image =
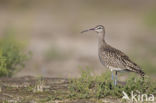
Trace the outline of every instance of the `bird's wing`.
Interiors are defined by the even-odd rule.
[[[128,70],[138,73],[142,75],[144,75],[144,73],[140,67],[135,63],[129,59],[129,57],[124,54],[124,55],[121,56],[123,62],[127,68]]]
[[[136,73],[144,74],[140,67],[135,63],[129,59],[129,57],[119,50],[110,46],[107,48],[105,48],[103,52],[102,51],[103,56],[107,56],[105,57],[105,61],[103,62],[107,62],[108,65],[118,68],[125,69],[129,71],[138,72]]]

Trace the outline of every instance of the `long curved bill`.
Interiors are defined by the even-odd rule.
[[[81,32],[82,33],[87,32],[91,30],[94,30],[94,28],[90,28],[92,29],[88,29]]]

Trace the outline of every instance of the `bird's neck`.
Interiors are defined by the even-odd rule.
[[[99,50],[102,49],[107,45],[105,41],[105,32],[103,31],[101,32],[99,32],[98,35],[98,48]]]

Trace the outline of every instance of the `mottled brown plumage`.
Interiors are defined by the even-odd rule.
[[[142,76],[144,76],[144,73],[138,65],[129,59],[129,57],[119,50],[114,48],[107,44],[106,44],[100,48],[99,51],[99,56],[101,63],[107,67],[107,68],[111,69],[111,67],[116,68],[118,68],[114,71],[128,71],[135,72],[141,75]]]
[[[113,47],[112,47],[105,42],[105,31],[104,26],[100,25],[99,25],[94,28],[88,30],[82,31],[82,33],[90,30],[96,31],[98,34],[98,52],[99,58],[102,64],[108,68],[112,70],[110,71],[117,71],[115,72],[122,71],[129,71],[137,73],[141,75],[142,76],[144,76],[144,73],[140,67],[135,63],[129,59],[129,57],[119,50]]]

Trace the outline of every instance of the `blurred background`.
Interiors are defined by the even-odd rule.
[[[0,46],[1,44],[0,55],[1,60],[0,67],[0,75],[5,75],[18,77],[27,75],[34,76],[57,77],[80,77],[80,70],[89,68],[93,74],[99,74],[107,70],[103,67],[98,58],[97,43],[97,37],[96,33],[92,32],[88,32],[84,34],[80,34],[81,31],[95,26],[100,24],[105,26],[106,32],[106,41],[112,46],[121,50],[131,57],[130,58],[143,68],[146,73],[155,79],[156,69],[156,0],[0,0],[0,39],[1,37]]]

